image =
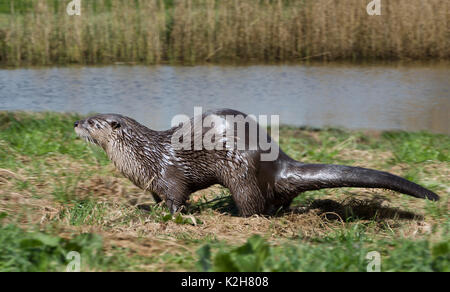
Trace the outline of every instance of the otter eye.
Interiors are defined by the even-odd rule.
[[[121,126],[119,122],[113,121],[112,122],[111,120],[110,125],[112,128],[112,129],[116,129],[120,127]]]

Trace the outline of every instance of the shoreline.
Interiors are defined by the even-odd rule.
[[[295,129],[301,131],[310,131],[314,132],[327,131],[338,131],[352,133],[360,133],[369,136],[379,136],[385,133],[395,133],[418,134],[426,134],[440,136],[446,136],[450,137],[450,133],[446,133],[436,132],[426,129],[415,130],[391,129],[360,128],[347,128],[343,126],[324,125],[319,127],[315,126],[305,125],[281,124],[278,127],[282,130],[288,130]],[[81,113],[74,111],[58,111],[44,110],[40,111],[30,110],[6,110],[0,109],[0,115],[24,115],[41,117],[48,115],[71,116],[82,118],[98,114],[101,114],[98,112]],[[160,129],[163,131],[168,129]]]
[[[450,59],[432,59],[428,60],[361,60],[357,61],[353,60],[313,61],[315,60],[296,62],[289,61],[271,62],[209,62],[194,64],[171,63],[169,62],[154,64],[150,64],[131,62],[119,62],[98,64],[81,64],[77,63],[65,64],[31,65],[10,66],[0,64],[0,70],[31,69],[53,69],[76,68],[93,68],[116,67],[189,67],[269,67],[318,67],[369,67],[404,68],[418,68],[435,67],[445,69],[450,69]]]

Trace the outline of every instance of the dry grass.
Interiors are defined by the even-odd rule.
[[[172,221],[164,222],[156,220],[151,198],[119,175],[109,166],[103,171],[98,167],[94,167],[94,171],[103,173],[85,179],[76,184],[74,202],[59,202],[52,194],[54,187],[61,178],[54,174],[62,172],[76,174],[91,166],[81,164],[77,161],[71,161],[66,158],[57,158],[59,162],[49,161],[52,166],[38,178],[31,176],[23,169],[15,173],[7,169],[0,170],[0,211],[9,213],[7,221],[16,222],[26,229],[37,224],[44,229],[51,224],[63,238],[70,234],[88,232],[100,234],[104,239],[107,250],[113,246],[127,248],[133,254],[144,256],[177,252],[194,254],[199,244],[184,244],[187,242],[204,241],[206,237],[212,240],[224,241],[234,245],[244,243],[251,234],[260,234],[274,244],[279,244],[300,238],[304,239],[321,237],[331,232],[356,224],[373,223],[370,232],[376,238],[388,238],[396,235],[407,238],[419,238],[430,235],[432,226],[440,226],[444,219],[434,218],[425,213],[426,202],[408,198],[405,205],[405,196],[381,190],[363,191],[327,190],[327,195],[293,208],[292,212],[269,218],[261,216],[242,218],[226,212],[212,204],[183,216],[188,217],[192,216],[203,224],[178,224]],[[95,201],[95,209],[86,216],[81,223],[75,225],[71,220],[74,204],[85,199]],[[192,195],[191,202],[210,201],[223,189],[218,185]],[[37,187],[33,189],[17,190],[17,183],[24,181]],[[164,270],[164,263],[156,263],[151,269]],[[229,197],[224,197],[225,204],[233,204]],[[438,239],[442,236],[442,230],[434,234]],[[443,203],[449,199],[443,194]],[[169,213],[162,209],[162,215]]]
[[[100,64],[118,62],[153,64],[168,62],[189,64],[208,62],[270,62],[301,61],[313,59],[323,60],[418,59],[449,59],[448,18],[448,1],[436,0],[423,1],[415,0],[382,1],[382,16],[369,16],[366,12],[367,0],[330,1],[326,0],[296,0],[254,1],[178,0],[173,6],[162,0],[112,1],[111,7],[101,0],[95,1],[95,13],[92,1],[83,1],[82,16],[66,16],[64,4],[56,12],[47,0],[36,0],[30,11],[22,14],[17,13],[0,15],[0,63],[12,66],[62,64]]]

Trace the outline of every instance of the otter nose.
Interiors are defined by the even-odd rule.
[[[77,127],[79,125],[79,121],[77,121],[74,123],[74,127]]]

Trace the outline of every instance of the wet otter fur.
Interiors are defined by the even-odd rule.
[[[282,208],[288,208],[294,198],[302,192],[327,188],[349,187],[382,188],[392,190],[419,198],[425,198],[434,201],[440,199],[435,193],[403,178],[386,172],[357,167],[325,164],[307,164],[294,160],[284,153],[265,131],[255,121],[245,123],[245,133],[240,132],[226,120],[227,116],[240,116],[247,118],[246,114],[230,109],[222,109],[202,114],[189,120],[192,127],[185,129],[182,124],[165,131],[154,131],[125,116],[114,114],[101,114],[75,122],[75,132],[82,138],[103,148],[118,170],[140,188],[151,192],[157,201],[164,200],[171,213],[179,211],[185,204],[191,193],[215,184],[221,184],[229,189],[241,216],[250,216],[254,214],[272,215]],[[253,122],[256,126],[258,138],[265,138],[273,149],[277,150],[277,158],[270,162],[260,158],[267,153],[271,150],[264,150],[258,145],[252,148],[251,141],[247,138]],[[205,138],[208,132],[223,138],[210,140],[216,145],[224,146],[212,149],[195,148],[195,135]],[[215,116],[214,122],[198,131],[194,128],[196,122],[205,120],[209,116]],[[173,142],[176,134],[176,141],[183,142],[187,141],[192,149],[180,149]],[[245,142],[246,149],[238,151],[235,144],[239,142]],[[232,135],[225,135],[226,130],[231,128]],[[225,144],[231,141],[230,145]]]

